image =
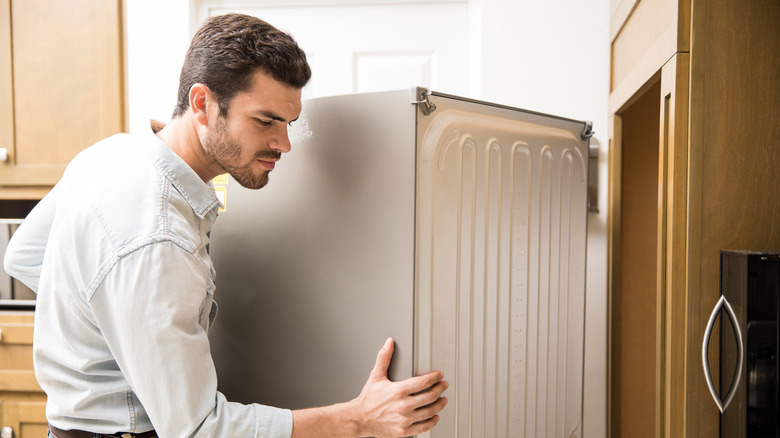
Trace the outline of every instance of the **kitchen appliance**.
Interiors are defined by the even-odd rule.
[[[21,282],[7,274],[3,268],[3,262],[6,249],[11,238],[23,221],[23,219],[11,218],[0,218],[0,310],[30,310],[34,309],[36,296],[34,292]]]
[[[720,256],[721,270],[721,297],[712,313],[705,335],[702,350],[702,359],[708,386],[721,414],[721,437],[777,438],[780,434],[778,415],[780,408],[779,364],[777,356],[780,337],[778,321],[780,314],[780,253],[751,251],[722,251]],[[720,316],[719,392],[711,375],[708,353],[711,334],[718,316],[725,308],[725,316]]]
[[[217,181],[214,186],[226,204],[211,232],[210,252],[217,272],[218,317],[210,335],[220,388],[229,399],[299,409],[345,401],[358,396],[385,339],[391,335],[397,343],[389,376],[395,381],[433,369],[442,370],[450,384],[448,404],[437,427],[427,435],[437,437],[580,437],[582,428],[587,187],[590,123],[417,89],[306,99],[300,118],[289,128],[293,146],[270,174],[270,184],[258,191],[245,190],[232,180]]]

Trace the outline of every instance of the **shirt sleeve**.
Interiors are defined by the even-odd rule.
[[[37,293],[45,253],[55,213],[55,202],[53,193],[56,189],[56,186],[49,195],[44,197],[28,215],[14,234],[9,243],[4,258],[4,268],[7,273],[20,281]]]
[[[96,321],[121,371],[139,400],[161,438],[186,437],[290,437],[292,432],[292,411],[259,405],[245,405],[229,402],[217,390],[217,377],[210,351],[206,328],[212,301],[213,283],[197,256],[170,240],[162,240],[142,247],[120,258],[91,297],[90,304]]]

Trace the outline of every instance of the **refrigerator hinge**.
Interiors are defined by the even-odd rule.
[[[586,140],[590,138],[594,135],[593,127],[593,123],[590,121],[585,120],[584,123],[585,125],[581,134],[581,138],[582,140]]]
[[[425,116],[429,115],[436,110],[436,106],[430,101],[429,97],[431,92],[425,88],[421,87],[414,87],[411,91],[411,103],[419,106],[420,109]]]

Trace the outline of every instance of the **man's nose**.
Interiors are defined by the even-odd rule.
[[[277,135],[273,138],[270,146],[272,150],[277,151],[281,153],[288,153],[291,149],[291,144],[289,139],[288,130],[288,126],[285,124],[281,124],[280,123],[281,127]]]

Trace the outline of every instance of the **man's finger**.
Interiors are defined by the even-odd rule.
[[[428,431],[432,429],[439,421],[440,417],[436,415],[426,420],[416,423],[409,427],[407,431],[407,435],[411,436],[420,434]]]
[[[443,380],[444,377],[442,371],[434,371],[423,375],[414,377],[413,377],[401,382],[404,386],[404,393],[411,395],[427,390],[439,382]]]
[[[370,380],[376,380],[387,379],[387,373],[392,357],[394,349],[394,342],[392,338],[388,338],[383,346],[378,353],[377,356],[375,365],[370,375]]]
[[[433,403],[417,408],[411,415],[411,419],[415,422],[419,422],[424,421],[431,418],[440,412],[448,404],[448,399],[442,396]]]
[[[412,396],[413,404],[414,406],[421,407],[431,404],[439,400],[445,390],[449,387],[449,383],[446,381],[441,381],[436,384],[427,390],[418,393]]]

